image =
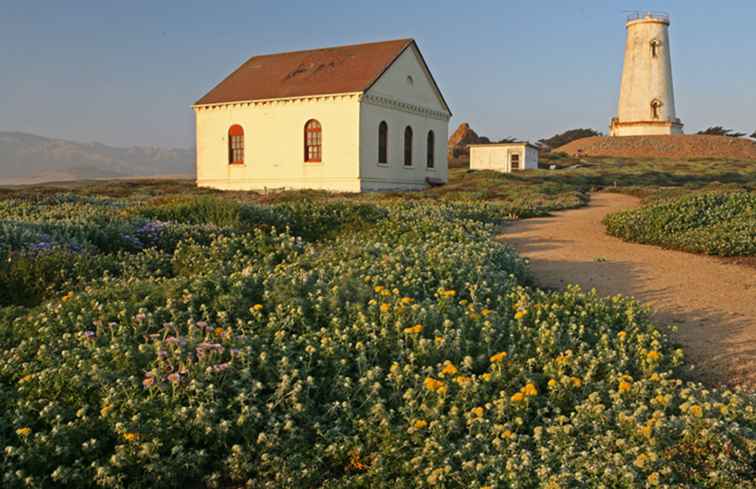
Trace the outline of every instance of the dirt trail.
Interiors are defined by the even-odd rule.
[[[620,294],[633,296],[653,309],[655,322],[660,326],[674,324],[680,328],[674,338],[682,344],[688,358],[696,367],[691,376],[710,385],[725,384],[730,385],[739,384],[753,389],[756,384],[756,273],[752,267],[726,263],[720,259],[625,242],[607,235],[601,221],[609,213],[639,205],[639,199],[621,194],[595,193],[588,207],[558,213],[552,217],[522,220],[506,228],[501,237],[531,261],[531,268],[539,286],[551,288],[561,288],[570,283],[577,283],[586,290],[594,288],[602,295]]]

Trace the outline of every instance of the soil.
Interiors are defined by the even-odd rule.
[[[709,135],[672,135],[670,136],[631,136],[615,137],[597,136],[579,139],[571,142],[554,150],[572,155],[636,158],[703,159],[709,158],[743,160],[756,160],[756,141],[744,138]]]
[[[690,366],[684,374],[689,378],[701,381],[710,386],[725,385],[730,387],[740,385],[753,392],[756,381],[756,274],[750,262],[696,255],[652,246],[625,242],[606,234],[602,221],[607,214],[639,205],[640,200],[632,196],[602,192],[593,195],[587,207],[558,213],[551,217],[522,220],[507,227],[501,237],[529,259],[536,282],[541,287],[559,289],[570,283],[579,284],[584,290],[596,289],[600,295],[610,296],[620,294],[634,297],[651,308],[653,321],[661,328],[676,324],[678,331],[671,334],[674,340],[682,345]]]

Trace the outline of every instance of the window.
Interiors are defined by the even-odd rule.
[[[656,99],[654,99],[651,103],[651,115],[652,119],[659,119],[660,117],[660,108],[661,108],[663,104],[660,100]]]
[[[378,137],[378,162],[384,164],[388,162],[387,154],[388,152],[388,126],[386,122],[382,121],[379,126]]]
[[[427,139],[427,168],[434,168],[434,156],[435,136],[432,130],[428,132]]]
[[[411,127],[407,126],[404,133],[404,166],[412,166],[412,159],[413,137],[413,131]]]
[[[229,164],[244,164],[244,133],[243,128],[239,125],[234,125],[229,128],[228,135],[228,160]]]
[[[305,162],[320,162],[322,159],[322,132],[320,123],[316,120],[311,120],[306,123],[305,130],[305,139],[304,156]]]
[[[652,57],[655,58],[658,56],[659,49],[661,46],[661,42],[655,39],[650,42],[651,52]]]
[[[520,169],[520,154],[518,153],[512,153],[510,157],[511,170],[516,170]]]

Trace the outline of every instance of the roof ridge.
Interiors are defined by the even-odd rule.
[[[399,39],[394,39],[382,41],[375,41],[332,46],[320,48],[286,51],[255,55],[249,58],[247,62],[248,62],[254,59],[286,55],[301,54],[305,53],[325,51],[356,47],[362,47],[382,44],[386,44],[402,42],[409,44],[416,41],[412,38],[397,38]]]

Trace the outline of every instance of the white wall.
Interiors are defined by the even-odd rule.
[[[523,144],[501,145],[491,144],[493,145],[475,146],[470,147],[470,168],[480,170],[491,170],[508,173],[513,171],[511,167],[511,156],[514,154],[520,154],[521,169],[538,169],[538,151],[534,148]]]
[[[449,113],[434,87],[430,75],[425,69],[417,50],[412,46],[404,51],[399,57],[366,93],[361,107],[360,120],[360,140],[361,172],[364,190],[403,189],[418,189],[427,187],[426,178],[432,178],[444,182],[448,181],[448,153],[447,149]],[[386,164],[378,164],[378,127],[383,120],[388,124],[388,160]],[[407,126],[413,129],[413,147],[412,166],[404,166],[404,133]],[[429,131],[433,131],[435,136],[434,155],[434,168],[427,168],[427,137]]]
[[[360,191],[359,172],[359,146],[360,106],[358,94],[295,100],[231,104],[209,108],[195,107],[197,138],[197,185],[228,190],[252,190],[284,188],[310,188],[340,191]],[[318,119],[322,128],[322,163],[304,163],[304,126],[309,119]],[[234,124],[242,125],[245,133],[245,163],[241,165],[228,165],[228,129]]]

